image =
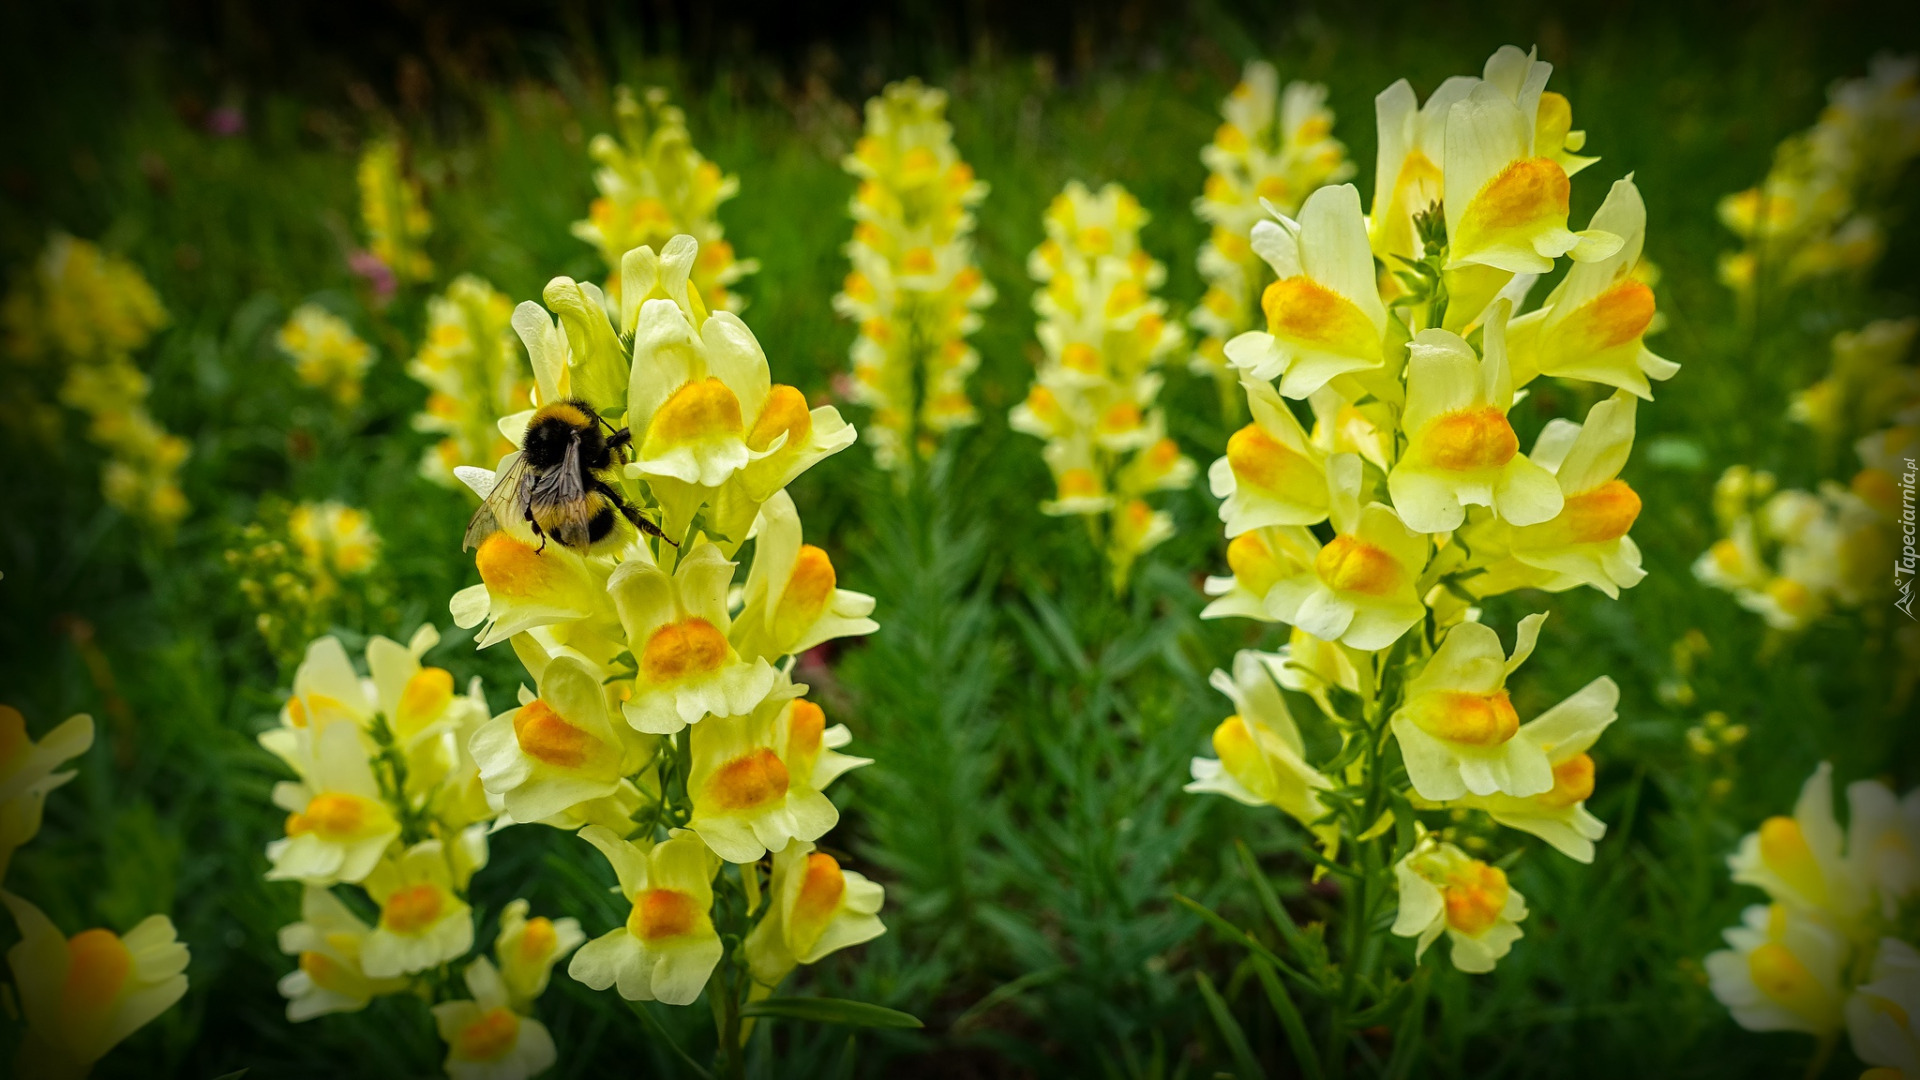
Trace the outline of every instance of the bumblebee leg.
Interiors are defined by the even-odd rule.
[[[548,541],[547,535],[533,515],[529,507],[523,511],[524,518],[534,535],[540,537],[540,543],[535,554],[543,553]]]
[[[667,536],[659,526],[645,516],[641,510],[623,498],[618,492],[605,482],[595,480],[595,489],[599,491],[642,533],[664,540],[674,547],[679,547],[678,542]]]

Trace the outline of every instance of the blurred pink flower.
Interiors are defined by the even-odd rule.
[[[221,105],[207,112],[204,124],[205,129],[214,136],[224,138],[238,136],[246,130],[246,122],[244,114],[238,106],[230,105]]]
[[[356,250],[347,257],[350,271],[366,280],[376,300],[384,302],[393,296],[397,288],[396,278],[391,268],[377,256],[366,250]]]

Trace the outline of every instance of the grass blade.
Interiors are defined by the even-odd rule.
[[[1256,955],[1252,960],[1256,974],[1265,989],[1270,1002],[1282,1025],[1295,1058],[1307,1080],[1320,1080],[1323,1074],[1320,1060],[1301,1014],[1271,966]]]
[[[1264,1080],[1265,1074],[1253,1056],[1243,1031],[1232,1015],[1205,972],[1196,972],[1196,981],[1205,1002],[1236,1063],[1236,1071],[1242,1080]]]

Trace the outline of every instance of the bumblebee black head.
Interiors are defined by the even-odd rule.
[[[560,401],[541,407],[529,421],[522,444],[523,454],[529,465],[537,469],[551,469],[563,464],[570,444],[578,443],[581,462],[596,463],[603,456],[605,437],[599,416],[591,406],[581,401]]]

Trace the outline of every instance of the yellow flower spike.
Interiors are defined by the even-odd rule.
[[[844,291],[834,298],[835,310],[862,328],[851,350],[855,401],[874,409],[872,432],[876,458],[885,468],[903,468],[943,433],[978,421],[964,388],[980,357],[963,342],[979,325],[978,310],[993,302],[993,291],[973,265],[970,235],[975,224],[971,210],[986,196],[987,188],[958,157],[945,116],[946,93],[911,80],[893,84],[866,104],[866,133],[842,166],[862,182],[849,210],[857,223],[847,253],[864,288]]]
[[[599,849],[615,869],[622,895],[633,904],[625,924],[583,945],[573,956],[568,968],[571,977],[597,990],[615,987],[624,999],[682,1005],[695,1001],[724,952],[709,915],[713,900],[711,883],[719,861],[698,837],[683,832],[646,850],[601,827],[588,826],[579,835]]]
[[[1450,940],[1452,965],[1466,973],[1488,973],[1523,934],[1518,925],[1528,914],[1524,898],[1509,885],[1503,872],[1422,831],[1420,842],[1395,867],[1400,905],[1390,932],[1400,936],[1417,938],[1416,959],[1444,933]]]
[[[407,373],[431,390],[426,408],[412,419],[414,429],[443,436],[422,458],[421,474],[447,487],[456,484],[455,467],[488,467],[513,449],[500,429],[500,421],[526,408],[533,387],[522,369],[512,327],[513,304],[484,280],[469,274],[455,279],[445,292],[428,300],[428,338],[407,366]]]
[[[721,309],[737,312],[744,305],[730,287],[759,268],[756,260],[738,260],[717,218],[718,206],[738,193],[738,178],[724,174],[694,148],[683,110],[669,104],[665,90],[650,88],[639,98],[621,86],[615,100],[616,133],[595,135],[588,151],[599,167],[593,176],[599,196],[592,202],[587,219],[573,223],[573,234],[597,248],[617,282],[625,284],[624,256],[638,247],[660,249],[677,234],[690,234],[701,244],[702,255],[691,269],[691,281]]]
[[[377,923],[361,945],[361,967],[370,977],[389,978],[422,971],[462,956],[473,946],[473,921],[470,907],[454,892],[456,885],[447,850],[439,840],[428,840],[407,849],[397,858],[381,862],[367,877],[363,886],[382,912]]]
[[[431,1007],[437,1031],[450,1048],[444,1064],[450,1080],[527,1080],[551,1067],[557,1061],[557,1052],[548,1029],[536,1019],[516,1013],[509,984],[488,958],[481,956],[466,965],[463,978],[471,998],[444,1002]]]
[[[126,1037],[177,1003],[187,990],[188,948],[178,941],[170,919],[153,914],[122,936],[97,927],[67,938],[35,905],[2,889],[0,897],[20,930],[21,940],[7,951],[20,1009],[30,1030],[19,1059],[29,1075],[80,1075]]]
[[[345,320],[317,304],[309,303],[296,308],[276,335],[276,343],[292,359],[297,377],[305,385],[323,391],[342,407],[352,407],[361,400],[363,378],[376,357],[372,347],[360,338]]]
[[[1730,948],[1711,954],[1704,960],[1712,991],[1742,1026],[1755,1031],[1791,1030],[1823,1035],[1838,1031],[1844,1025],[1840,981],[1847,950],[1845,940],[1827,925],[1797,910],[1779,905],[1753,905],[1744,912],[1742,925],[1726,930],[1723,936]]]
[[[401,146],[396,139],[387,137],[372,139],[363,150],[357,169],[362,221],[368,237],[368,247],[399,283],[427,281],[433,276],[433,263],[419,246],[431,231],[431,220],[424,207],[419,184],[403,172]]]
[[[754,981],[764,987],[775,988],[797,964],[811,964],[836,951],[874,939],[886,931],[877,915],[884,901],[884,889],[857,872],[846,870],[831,856],[814,850],[814,844],[800,840],[774,855],[767,912],[743,942]]]
[[[360,962],[361,949],[372,930],[327,889],[308,886],[303,895],[300,921],[281,928],[278,941],[282,952],[297,958],[297,968],[281,979],[277,989],[287,1000],[287,1020],[297,1023],[323,1015],[363,1010],[374,997],[401,992],[406,986],[405,978],[372,978],[365,973]]]

